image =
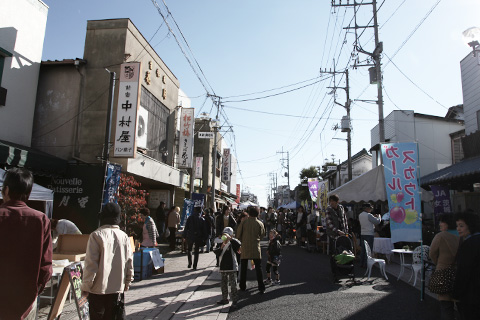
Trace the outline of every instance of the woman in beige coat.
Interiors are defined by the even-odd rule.
[[[442,270],[452,265],[455,261],[455,259],[459,245],[459,238],[456,234],[455,225],[455,221],[452,214],[445,214],[440,216],[439,221],[440,232],[435,236],[431,244],[429,256],[430,255],[431,260],[436,264],[436,270]],[[438,300],[440,301],[441,315],[441,320],[451,320],[455,319],[454,314],[454,301],[450,294],[438,294]]]
[[[180,222],[180,213],[179,215],[180,209],[181,208],[173,206],[167,216],[167,226],[170,232],[169,239],[170,247],[171,251],[175,249],[176,235],[176,231],[178,226]]]

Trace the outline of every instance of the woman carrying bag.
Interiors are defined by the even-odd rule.
[[[440,281],[445,281],[442,278],[455,263],[455,259],[459,244],[459,238],[455,229],[455,223],[453,214],[445,214],[439,217],[439,223],[440,231],[434,238],[431,244],[429,256],[436,266],[436,270],[432,275],[429,287],[430,291],[438,294],[438,299],[440,302],[441,316],[441,320],[451,320],[455,319],[454,314],[454,301],[452,297],[453,286],[450,290],[444,286],[440,286],[439,290],[435,290],[433,286],[434,282],[440,283]],[[452,285],[454,279],[449,279],[452,280]]]

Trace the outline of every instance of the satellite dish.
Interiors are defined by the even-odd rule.
[[[142,137],[145,133],[146,129],[146,124],[144,119],[140,114],[138,121],[138,133],[137,131],[138,137]]]

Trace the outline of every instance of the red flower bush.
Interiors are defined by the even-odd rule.
[[[141,210],[147,206],[146,196],[148,196],[147,191],[140,189],[141,183],[135,180],[134,176],[128,176],[124,174],[121,174],[119,188],[118,203],[122,210],[122,224],[126,230],[126,232],[129,236],[133,236],[137,240],[141,240],[142,231],[144,220],[145,218],[140,213]]]

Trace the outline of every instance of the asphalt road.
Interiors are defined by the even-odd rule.
[[[263,295],[258,292],[254,271],[247,271],[247,290],[243,292],[239,290],[240,298],[237,310],[230,311],[228,320],[263,319],[291,319],[295,320],[304,319],[346,319],[357,320],[387,319],[391,320],[400,319],[418,319],[427,320],[440,318],[438,301],[427,296],[424,301],[420,301],[420,292],[407,283],[396,280],[392,275],[388,281],[382,278],[378,268],[374,267],[370,281],[363,277],[365,270],[355,264],[355,270],[357,283],[354,284],[346,278],[341,279],[340,283],[333,283],[328,257],[320,253],[308,253],[305,249],[294,246],[283,246],[282,251],[283,259],[279,269],[281,274],[281,285],[269,285]],[[265,253],[262,266],[265,269]]]

